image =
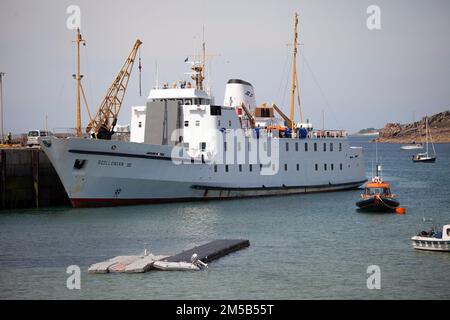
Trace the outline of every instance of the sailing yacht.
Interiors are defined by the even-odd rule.
[[[426,116],[426,152],[424,153],[420,153],[415,156],[413,156],[413,162],[435,162],[436,158],[436,154],[433,142],[431,141],[432,148],[433,152],[433,156],[429,154],[429,140],[432,140],[430,131],[428,125],[428,119]]]
[[[405,145],[400,147],[401,150],[414,150],[423,149],[423,144],[421,143],[417,143],[414,141],[413,140],[412,144]],[[413,114],[413,123],[416,127],[419,132],[420,135],[420,131],[417,125],[416,125],[414,113]]]

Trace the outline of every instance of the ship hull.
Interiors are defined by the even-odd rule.
[[[413,158],[413,162],[418,163],[422,162],[425,163],[434,163],[436,161],[436,157],[426,157],[428,158],[423,158],[419,159]]]
[[[356,205],[358,206],[359,210],[367,212],[395,212],[397,207],[399,206],[399,202],[392,198],[385,198],[379,199],[375,198],[371,198],[365,199],[357,202]]]
[[[350,157],[343,152],[337,153],[335,161],[346,161],[343,166],[347,171],[338,171],[336,163],[336,173],[316,174],[313,168],[307,172],[306,166],[314,168],[312,153],[300,159],[304,172],[298,172],[298,177],[289,172],[285,172],[281,166],[277,174],[264,176],[256,172],[258,167],[257,163],[251,172],[238,172],[238,165],[231,165],[226,173],[220,165],[218,173],[212,164],[204,163],[192,163],[176,164],[172,155],[172,147],[165,145],[154,145],[128,142],[70,138],[60,139],[53,137],[40,143],[55,168],[65,188],[73,207],[97,207],[209,200],[237,199],[241,198],[286,195],[319,192],[326,192],[353,189],[358,187],[366,181],[362,155],[360,149],[350,150],[355,153]],[[281,154],[281,163],[286,155]]]

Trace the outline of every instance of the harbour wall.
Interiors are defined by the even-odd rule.
[[[4,148],[0,149],[0,209],[6,211],[10,209],[25,208],[35,208],[55,206],[69,206],[70,202],[62,184],[53,166],[43,151],[38,148]]]

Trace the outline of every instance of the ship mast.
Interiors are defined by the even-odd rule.
[[[292,75],[291,86],[290,107],[290,115],[291,129],[294,129],[294,97],[295,93],[296,85],[298,82],[297,77],[296,64],[296,60],[298,40],[298,35],[297,31],[298,25],[298,15],[299,14],[295,13],[295,25],[294,32],[293,53]]]
[[[80,44],[85,42],[84,41],[80,33],[80,29],[78,27],[77,30],[76,42],[77,52],[77,72],[75,76],[76,84],[76,137],[80,137],[82,136],[81,125],[81,118],[80,101],[81,85],[80,64]]]
[[[204,39],[204,35],[203,37],[202,48],[201,58],[200,56],[201,61],[196,63],[194,60],[194,62],[191,68],[194,72],[194,73],[191,77],[195,82],[196,85],[196,89],[203,90],[203,80],[205,79],[204,74],[205,65],[206,53],[206,48]],[[194,59],[195,60],[195,56]]]
[[[77,33],[75,43],[76,41],[77,53],[77,71],[73,76],[76,81],[76,129],[75,127],[76,133],[76,137],[82,137],[81,122],[81,98],[82,98],[88,114],[88,115],[91,120],[91,116],[89,108],[86,97],[82,85],[81,80],[84,76],[80,74],[80,44],[86,45],[84,38],[83,40],[79,28],[77,28]]]

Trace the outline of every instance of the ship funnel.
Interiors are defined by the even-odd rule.
[[[225,91],[224,106],[235,107],[240,107],[243,102],[248,109],[252,110],[256,107],[256,103],[254,91],[253,87],[250,83],[243,80],[237,79],[230,79],[227,83]]]

